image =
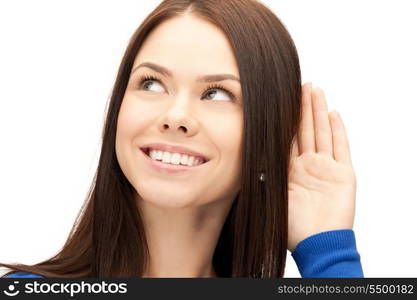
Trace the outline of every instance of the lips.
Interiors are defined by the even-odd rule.
[[[164,144],[160,143],[154,143],[150,144],[147,144],[140,147],[140,149],[144,152],[149,156],[149,152],[151,149],[154,150],[166,151],[167,152],[183,154],[189,155],[201,159],[204,163],[210,160],[210,158],[203,154],[194,150],[187,148],[183,146],[173,145]]]
[[[178,164],[180,165],[171,164],[162,162],[162,161],[152,159],[142,148],[139,148],[140,152],[142,152],[146,160],[148,165],[155,170],[159,172],[170,174],[186,174],[189,172],[187,171],[196,170],[200,170],[203,166],[203,168],[207,165],[204,163],[197,165],[189,166]]]

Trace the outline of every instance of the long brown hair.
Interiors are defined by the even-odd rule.
[[[35,265],[13,264],[0,264],[15,271],[23,271],[42,275],[46,277],[142,277],[149,260],[149,255],[143,222],[135,200],[135,190],[125,177],[118,163],[115,152],[116,127],[118,115],[135,57],[148,34],[159,24],[168,19],[186,14],[191,14],[203,18],[222,29],[229,40],[238,64],[244,105],[244,135],[241,178],[242,185],[226,219],[213,256],[214,269],[219,277],[249,277],[266,278],[283,277],[287,252],[288,210],[288,171],[291,146],[299,125],[301,109],[301,75],[297,50],[287,30],[274,13],[263,4],[254,0],[165,0],[147,17],[131,37],[118,71],[112,93],[102,134],[102,146],[97,170],[84,204],[62,249],[53,257]],[[265,174],[265,182],[259,181],[260,172]]]

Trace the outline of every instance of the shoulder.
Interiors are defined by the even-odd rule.
[[[13,273],[3,277],[4,278],[43,278],[45,277],[37,274],[36,274],[25,272],[16,272],[14,273]]]

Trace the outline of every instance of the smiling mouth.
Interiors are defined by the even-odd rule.
[[[150,152],[151,148],[140,148],[140,149],[152,162],[166,166],[172,168],[170,167],[185,169],[193,168],[198,167],[208,162],[209,160],[206,159],[201,157],[198,158],[201,160],[201,163],[192,165],[186,164],[185,165],[181,163],[176,164],[169,162],[164,162],[163,159],[155,159],[150,156]]]

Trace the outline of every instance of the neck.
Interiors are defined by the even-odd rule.
[[[220,201],[199,207],[185,208],[169,208],[161,207],[145,201],[141,200],[139,202],[142,216],[143,216],[150,258],[148,266],[143,277],[175,277],[179,278],[183,277],[187,278],[194,277],[217,277],[212,262],[213,255],[224,223],[230,208],[231,204],[226,201]]]

